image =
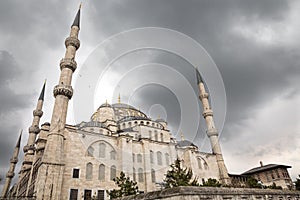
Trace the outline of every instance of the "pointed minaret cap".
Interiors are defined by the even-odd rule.
[[[196,72],[197,84],[201,83],[202,82],[203,82],[201,75],[198,69],[199,68],[195,68]]]
[[[44,100],[45,87],[46,83],[46,79],[45,79],[43,87],[38,100]]]
[[[82,4],[81,2],[77,13],[73,23],[71,27],[76,26],[79,28],[80,28],[80,12],[82,5]]]
[[[22,134],[22,129],[18,139],[16,146],[16,147],[20,147]]]

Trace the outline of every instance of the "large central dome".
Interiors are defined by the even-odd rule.
[[[101,119],[109,117],[114,119],[114,120],[118,121],[122,119],[131,118],[143,118],[147,119],[148,118],[147,115],[142,112],[134,107],[130,105],[123,103],[116,103],[111,105],[107,103],[103,103],[92,116],[91,119],[94,121],[103,121],[99,119]]]

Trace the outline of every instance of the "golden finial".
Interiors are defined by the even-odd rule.
[[[83,8],[82,7],[82,1],[79,6],[79,9]]]
[[[107,98],[106,100],[106,106],[108,103]]]
[[[158,115],[158,119],[160,119],[160,115]]]
[[[118,102],[120,105],[121,101],[120,92],[118,98]]]
[[[184,136],[182,131],[181,134],[181,141],[184,141]]]
[[[45,85],[47,80],[47,79],[45,79],[44,82]]]

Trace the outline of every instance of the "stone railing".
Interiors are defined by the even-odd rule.
[[[176,187],[178,188],[165,189],[165,190],[150,192],[144,194],[140,194],[135,196],[130,196],[117,199],[120,200],[137,200],[141,199],[146,200],[153,200],[157,199],[166,200],[194,200],[199,199],[199,200],[203,199],[208,200],[224,200],[222,199],[231,200],[276,200],[300,200],[300,191],[281,190],[261,189],[239,188],[225,188],[203,187]]]

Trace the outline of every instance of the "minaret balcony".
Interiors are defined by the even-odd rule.
[[[203,112],[203,117],[206,118],[208,116],[213,116],[213,111],[210,109],[206,110]]]
[[[34,110],[33,112],[33,116],[37,116],[41,118],[43,114],[43,111],[41,110]]]
[[[24,153],[26,153],[31,150],[32,151],[36,150],[35,149],[34,145],[25,145],[23,149]]]
[[[58,95],[63,95],[69,98],[70,99],[72,98],[73,92],[72,86],[62,85],[64,84],[60,84],[55,86],[53,92],[55,98]]]
[[[32,133],[37,134],[41,131],[40,130],[38,126],[30,126],[29,129],[29,133]]]
[[[11,158],[10,161],[10,163],[15,163],[15,165],[18,161],[18,159],[16,158]]]
[[[60,65],[60,69],[63,70],[64,68],[68,68],[72,70],[74,73],[75,69],[76,71],[77,65],[76,61],[72,58],[73,59],[69,58],[63,58],[62,60],[61,58]]]
[[[204,98],[208,98],[209,96],[209,94],[207,93],[202,93],[204,94],[200,94],[199,96],[201,100]]]
[[[13,178],[15,174],[14,172],[8,172],[6,175],[7,178]]]
[[[218,136],[218,130],[214,128],[207,130],[206,132],[208,136],[209,137],[214,136]]]
[[[72,46],[76,48],[76,51],[80,46],[80,41],[75,37],[68,37],[67,39],[66,37],[65,44],[66,48],[71,45]]]

